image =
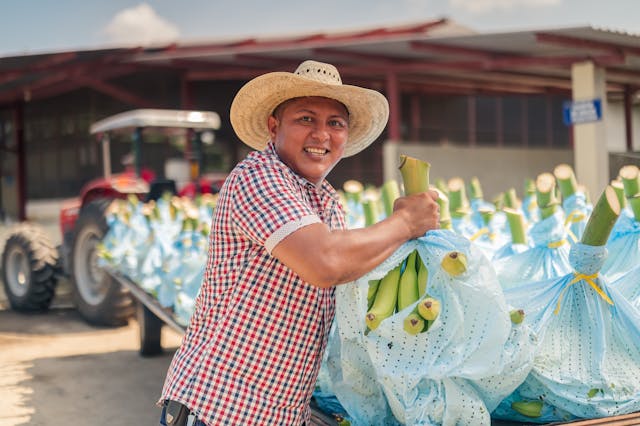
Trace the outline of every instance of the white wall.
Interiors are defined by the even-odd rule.
[[[610,152],[626,152],[626,136],[624,112],[624,101],[615,101],[609,100],[608,105],[608,115],[606,125],[607,141],[607,145]],[[640,105],[635,105],[632,110],[632,127],[633,151],[640,151]]]
[[[485,199],[489,201],[496,195],[511,188],[515,188],[519,197],[522,196],[524,183],[526,178],[534,178],[542,172],[552,172],[554,167],[561,163],[573,164],[573,150],[500,148],[478,147],[437,146],[432,145],[386,142],[383,149],[384,179],[394,178],[401,183],[401,178],[398,170],[400,154],[405,154],[431,163],[430,177],[433,184],[438,177],[446,180],[455,176],[461,177],[468,182],[473,175],[478,177],[482,186]]]
[[[626,137],[624,111],[624,103],[620,102],[608,101],[608,108],[606,120],[606,133],[608,150],[611,152],[622,152],[626,151]]]

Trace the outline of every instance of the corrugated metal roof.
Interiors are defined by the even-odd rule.
[[[397,79],[399,90],[447,93],[571,93],[571,64],[589,59],[605,69],[609,93],[636,92],[640,87],[640,35],[588,26],[487,33],[476,33],[448,19],[439,19],[393,27],[378,27],[352,31],[302,34],[273,37],[179,43],[149,48],[92,50],[0,58],[0,105],[20,100],[50,96],[85,86],[101,87],[113,78],[151,68],[179,70],[187,81],[208,80],[244,80],[272,70],[293,70],[303,60],[311,58],[336,64],[346,82],[385,90],[387,78],[392,75]]]

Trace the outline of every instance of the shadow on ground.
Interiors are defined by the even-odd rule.
[[[137,322],[133,321],[127,326],[114,329],[100,329],[84,323],[74,310],[60,309],[41,314],[26,315],[8,311],[0,311],[0,410],[0,424],[4,426],[54,426],[88,424],[96,426],[127,425],[157,425],[161,410],[155,406],[171,358],[179,342],[179,336],[170,330],[163,330],[164,353],[158,357],[144,358],[138,354]]]

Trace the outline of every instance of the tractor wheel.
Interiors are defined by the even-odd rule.
[[[33,224],[25,223],[17,226],[10,234],[6,241],[2,257],[2,266],[4,289],[11,306],[14,310],[23,311],[42,311],[48,309],[54,297],[57,280],[56,270],[58,266],[58,253],[43,229]]]
[[[119,326],[126,325],[129,318],[135,313],[135,306],[129,291],[116,280],[98,266],[98,259],[97,246],[109,230],[104,213],[112,200],[96,200],[82,207],[75,225],[72,238],[70,260],[70,269],[73,286],[73,294],[76,306],[82,317],[91,324],[106,326]]]

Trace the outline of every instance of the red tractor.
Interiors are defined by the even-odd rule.
[[[97,135],[102,147],[104,176],[86,184],[82,189],[79,197],[64,201],[60,213],[61,246],[55,247],[40,225],[27,222],[17,225],[9,234],[2,256],[2,270],[5,291],[12,309],[24,311],[39,311],[48,309],[54,297],[57,284],[60,278],[70,279],[74,302],[80,314],[90,323],[111,326],[123,325],[135,311],[134,301],[127,290],[98,266],[96,247],[107,232],[106,210],[114,199],[126,198],[133,194],[143,201],[156,199],[168,191],[193,195],[199,193],[216,192],[223,180],[224,175],[215,175],[208,178],[200,176],[202,157],[202,145],[213,141],[213,131],[219,128],[221,122],[217,113],[205,111],[142,109],[116,114],[91,125],[91,133]],[[143,160],[146,156],[145,148],[151,144],[158,146],[158,142],[169,146],[174,154],[179,151],[182,156],[167,163],[160,179],[155,179],[155,172],[143,167]],[[125,170],[117,174],[111,174],[111,138],[122,138],[123,133],[132,138],[132,147],[124,157]]]

